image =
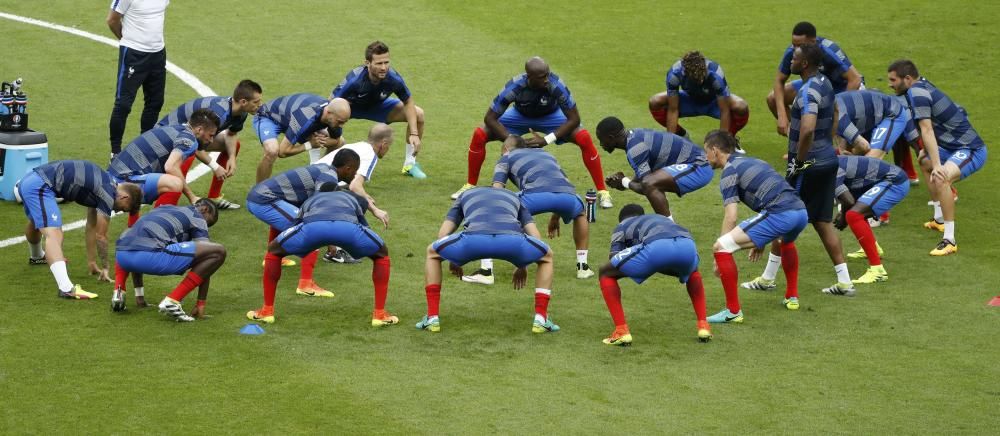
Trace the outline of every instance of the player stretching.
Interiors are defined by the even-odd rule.
[[[880,159],[890,151],[895,151],[894,158],[895,163],[903,168],[912,184],[919,181],[913,165],[912,158],[909,148],[917,148],[918,131],[912,121],[910,111],[904,106],[899,98],[870,90],[840,92],[835,97],[837,120],[836,134],[846,141],[848,151],[854,154],[868,156]]]
[[[200,97],[183,104],[158,122],[159,126],[186,124],[195,110],[202,109],[211,109],[221,120],[217,135],[205,149],[197,151],[199,160],[209,163],[214,175],[207,197],[215,203],[219,209],[238,209],[240,205],[224,199],[221,192],[225,180],[234,175],[236,168],[236,158],[240,149],[239,133],[243,128],[248,115],[256,113],[262,104],[262,87],[252,80],[242,80],[235,88],[231,97],[214,96],[210,97]],[[161,203],[176,205],[180,195],[179,193],[165,194]],[[187,157],[181,167],[182,173],[186,175],[196,157]],[[220,152],[216,161],[213,162],[207,152]]]
[[[899,95],[905,94],[919,129],[924,148],[920,154],[919,160],[929,182],[928,186],[934,206],[934,218],[923,225],[927,228],[942,231],[945,236],[930,253],[933,257],[955,254],[958,248],[955,236],[955,204],[951,185],[968,177],[984,166],[987,156],[986,145],[969,121],[967,112],[925,78],[920,75],[914,63],[906,59],[893,62],[888,69],[889,86]]]
[[[181,169],[183,161],[211,142],[217,133],[220,120],[216,114],[208,109],[199,109],[193,112],[186,124],[157,127],[141,135],[128,144],[122,151],[111,160],[108,170],[116,179],[137,184],[142,188],[144,204],[165,204],[158,201],[159,196],[169,193],[183,193],[193,205],[199,198],[191,190]],[[133,224],[138,217],[138,210],[129,217],[129,227]],[[176,203],[177,197],[165,199]]]
[[[424,127],[424,111],[415,102],[401,75],[390,66],[389,46],[380,41],[374,41],[365,49],[365,63],[348,72],[344,80],[332,90],[331,98],[344,98],[350,103],[351,118],[371,120],[380,123],[406,122],[408,129],[402,173],[421,180],[427,177],[416,160],[416,156],[421,150]],[[390,97],[393,93],[397,97]]]
[[[186,207],[160,207],[145,215],[123,233],[116,243],[116,268],[115,291],[111,307],[115,311],[125,311],[125,281],[130,273],[134,274],[133,280],[138,306],[144,306],[143,274],[160,275],[184,275],[184,279],[159,304],[159,311],[174,318],[177,322],[189,322],[205,316],[205,305],[211,277],[225,262],[227,253],[224,246],[209,240],[208,228],[214,225],[218,218],[218,210],[214,203],[206,199],[200,199],[195,205]],[[189,317],[184,311],[181,302],[195,288],[199,289],[197,302]]]
[[[485,159],[485,143],[497,140],[503,141],[510,135],[521,135],[531,132],[533,136],[526,141],[530,147],[542,147],[554,143],[573,142],[580,147],[583,161],[598,192],[598,202],[603,209],[613,207],[610,193],[606,189],[600,158],[589,132],[582,128],[579,112],[569,90],[559,77],[550,71],[549,65],[539,57],[533,57],[525,63],[525,73],[516,76],[507,82],[486,113],[483,126],[475,129],[469,146],[467,183],[450,197],[455,200],[463,191],[473,188],[478,181],[480,170]]]
[[[909,190],[909,182],[905,174],[900,168],[873,157],[861,156],[842,156],[838,157],[839,165],[836,193],[843,212],[836,219],[836,227],[841,230],[849,226],[861,245],[860,256],[849,255],[849,257],[868,257],[869,267],[865,274],[852,282],[866,284],[888,280],[888,275],[881,262],[882,249],[878,245],[866,218],[877,217],[888,211],[905,198]]]
[[[600,287],[615,326],[611,335],[602,341],[607,345],[630,346],[633,339],[626,321],[621,299],[621,291],[617,280],[627,277],[640,284],[656,273],[677,277],[680,282],[685,284],[697,317],[697,338],[704,343],[712,339],[712,334],[706,318],[706,306],[703,282],[698,267],[699,259],[693,238],[687,230],[661,215],[655,214],[644,215],[643,208],[636,204],[627,204],[619,213],[619,224],[614,230],[611,238],[610,261],[600,268]]]
[[[738,270],[732,254],[744,248],[751,248],[750,257],[752,261],[758,260],[766,245],[772,241],[780,241],[781,258],[780,262],[786,276],[786,290],[782,303],[789,310],[799,310],[798,287],[798,254],[794,242],[807,224],[808,218],[805,205],[788,183],[764,161],[738,154],[734,154],[737,142],[730,133],[715,129],[706,136],[704,144],[712,168],[721,169],[720,189],[723,199],[724,216],[719,237],[713,246],[716,272],[722,282],[726,298],[726,308],[707,318],[710,323],[742,322],[744,318],[738,295]],[[759,214],[737,224],[738,205],[740,201]]]
[[[304,151],[317,152],[309,160],[314,161],[323,155],[320,147],[331,150],[343,144],[342,133],[342,126],[350,119],[351,113],[350,105],[346,100],[338,98],[328,100],[318,95],[302,93],[279,97],[261,106],[252,123],[264,149],[264,155],[257,168],[256,181],[259,183],[270,177],[274,163],[277,159],[292,156]],[[279,142],[277,138],[284,133],[284,138]]]
[[[542,149],[528,148],[523,138],[515,135],[504,141],[503,155],[494,168],[493,187],[503,189],[509,179],[518,187],[521,203],[534,215],[552,212],[547,228],[550,239],[559,236],[560,218],[566,223],[573,222],[573,235],[576,248],[576,278],[585,279],[595,275],[588,265],[589,227],[583,202],[553,156]],[[482,259],[480,269],[472,275],[462,277],[463,281],[490,285],[494,283],[492,268],[492,259]]]
[[[462,265],[477,259],[492,258],[506,260],[517,267],[513,277],[514,289],[520,289],[525,285],[527,275],[526,266],[532,262],[538,265],[535,283],[535,313],[532,328],[533,333],[557,332],[559,328],[547,315],[553,275],[552,253],[548,246],[540,240],[540,235],[528,210],[512,192],[503,189],[485,188],[475,188],[462,193],[449,211],[438,233],[438,239],[427,247],[425,290],[428,308],[427,314],[416,324],[416,328],[433,332],[440,332],[439,308],[442,278],[441,265],[444,260],[449,261],[451,273],[457,277],[462,277]],[[464,230],[453,234],[461,223]]]
[[[388,227],[387,217],[377,209],[369,209],[369,199],[349,191],[326,192],[337,188],[336,183],[325,183],[320,187],[321,191],[304,202],[293,226],[285,230],[269,243],[267,256],[272,259],[293,255],[301,256],[312,255],[317,248],[329,245],[338,245],[356,258],[369,257],[373,260],[372,276],[375,298],[371,324],[376,327],[398,324],[398,318],[385,310],[390,270],[390,261],[388,249],[380,237],[370,229],[364,217],[365,211],[369,210]],[[265,301],[261,310],[247,312],[248,319],[269,323],[275,322],[273,306],[277,284],[281,275],[281,269],[277,262],[269,262],[266,267],[263,282]]]
[[[806,79],[796,80],[789,84],[785,84],[791,74],[796,74],[792,69],[792,60],[795,49],[806,44],[816,45],[821,51],[821,58],[815,66],[819,72],[828,78],[835,94],[850,90],[864,89],[863,78],[840,47],[834,41],[821,37],[817,37],[815,26],[808,22],[799,22],[793,27],[791,45],[786,49],[780,62],[772,90],[766,99],[770,110],[777,120],[777,132],[783,136],[787,136],[789,131],[789,107],[795,99]]]
[[[613,188],[620,190],[627,189],[645,196],[649,201],[654,212],[672,218],[665,192],[671,192],[681,197],[706,185],[712,180],[713,172],[706,159],[704,150],[692,142],[680,136],[667,132],[636,128],[627,130],[617,117],[607,117],[598,124],[597,133],[601,146],[606,152],[611,153],[616,149],[625,150],[628,161],[635,173],[635,180],[631,179],[618,172],[608,177],[608,184]]]
[[[381,123],[374,123],[370,129],[366,141],[347,144],[333,151],[317,161],[317,163],[324,163],[331,166],[335,157],[341,150],[353,150],[359,155],[360,159],[359,169],[353,179],[349,181],[349,190],[356,193],[370,200],[373,198],[365,191],[364,184],[370,181],[377,163],[386,155],[393,141],[393,131],[388,125]],[[342,249],[330,248],[323,257],[324,261],[339,263],[356,263],[361,262]],[[339,182],[346,185],[347,180]]]
[[[699,116],[708,116],[720,120],[720,129],[728,131],[735,136],[749,121],[749,108],[745,100],[735,95],[731,94],[722,67],[714,61],[707,59],[700,51],[689,51],[671,67],[666,76],[666,92],[656,94],[649,99],[649,110],[655,120],[670,132],[681,136],[688,137],[687,131],[679,124],[679,118]]]
[[[115,211],[135,212],[139,209],[142,193],[140,187],[131,183],[120,183],[110,174],[92,162],[79,160],[67,160],[50,162],[35,168],[18,183],[15,191],[23,203],[23,207],[28,220],[25,233],[29,248],[29,265],[48,264],[57,284],[59,297],[71,299],[84,299],[97,298],[97,294],[87,292],[78,284],[74,284],[69,278],[62,249],[63,234],[61,213],[56,198],[61,198],[88,207],[86,230],[86,243],[91,274],[98,274],[98,280],[110,280],[108,273],[108,247],[107,232],[111,215]],[[93,258],[95,250],[100,263]],[[44,248],[41,240],[44,235],[45,239]]]

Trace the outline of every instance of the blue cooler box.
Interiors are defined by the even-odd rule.
[[[48,149],[47,138],[45,133],[28,130],[21,132],[0,132],[0,198],[9,201],[14,201],[14,187],[17,182],[33,169],[48,162]]]

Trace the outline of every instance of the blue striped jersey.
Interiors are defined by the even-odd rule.
[[[528,224],[534,222],[530,212],[521,203],[518,197],[508,190],[485,187],[479,187],[463,192],[453,204],[446,216],[447,220],[463,226],[463,232],[471,234],[524,234],[523,227]]]
[[[110,163],[108,170],[112,175],[120,179],[130,176],[154,173],[165,173],[165,165],[172,153],[179,152],[183,160],[192,155],[198,150],[199,144],[191,129],[186,125],[169,125],[155,128],[144,133],[128,144]]]
[[[679,96],[681,89],[696,102],[707,103],[722,97],[729,97],[730,91],[722,67],[716,62],[706,59],[707,75],[702,83],[695,83],[685,72],[681,61],[677,61],[670,69],[666,76],[666,87],[668,96]]]
[[[52,190],[56,197],[71,201],[86,207],[94,208],[105,216],[111,216],[117,195],[116,189],[117,183],[110,174],[93,162],[81,160],[65,160],[49,162],[33,169]]]
[[[823,60],[820,65],[819,72],[828,77],[834,89],[839,93],[847,89],[847,80],[842,77],[850,68],[852,64],[845,52],[834,41],[821,37],[816,37],[816,43],[821,49],[823,53]],[[778,68],[780,72],[786,76],[791,76],[791,62],[795,47],[790,44],[784,53]]]
[[[617,225],[612,233],[610,247],[610,257],[629,247],[662,239],[675,238],[682,238],[693,239],[689,231],[668,218],[658,214],[647,214],[628,218]]]
[[[255,116],[268,118],[282,128],[286,138],[291,144],[306,143],[313,134],[328,127],[321,121],[323,111],[329,103],[327,99],[315,94],[301,93],[280,97],[263,104]],[[342,128],[329,129],[331,138],[339,138],[342,134]]]
[[[838,156],[839,166],[837,174],[835,195],[839,196],[846,191],[851,192],[852,196],[856,198],[877,184],[883,182],[887,182],[891,184],[908,183],[907,175],[901,168],[874,157],[847,155]]]
[[[367,66],[358,66],[349,72],[341,83],[334,88],[331,93],[331,98],[345,98],[353,107],[368,108],[379,105],[392,94],[396,95],[398,99],[404,102],[410,99],[411,94],[402,77],[395,69],[390,68],[385,78],[376,84],[371,81]]]
[[[804,204],[795,191],[782,176],[777,173],[770,165],[759,159],[733,154],[723,169],[720,181],[720,189],[723,200],[723,206],[734,203],[742,202],[755,212],[767,211],[775,213],[805,208]]]
[[[320,221],[343,221],[370,226],[364,217],[365,211],[359,202],[358,196],[348,191],[334,191],[330,192],[319,192],[312,196],[301,205],[298,219],[305,223]]]
[[[554,73],[549,73],[549,84],[547,88],[540,90],[533,89],[528,86],[527,74],[523,73],[508,81],[492,103],[490,110],[497,114],[503,114],[507,107],[513,103],[518,112],[527,117],[541,117],[552,113],[559,109],[566,111],[575,108],[576,104],[564,82]]]
[[[921,78],[908,89],[906,96],[915,122],[925,119],[931,120],[935,136],[939,146],[951,150],[962,148],[978,149],[986,145],[968,120],[968,114],[964,108],[956,103],[925,78]]]
[[[250,190],[247,197],[247,201],[261,204],[265,204],[280,200],[283,200],[295,206],[300,206],[310,197],[315,194],[323,183],[332,183],[337,184],[339,180],[336,171],[327,164],[315,164],[292,169],[259,183]]]
[[[793,102],[791,109],[791,118],[788,135],[788,151],[789,159],[797,157],[800,161],[815,159],[815,166],[836,166],[836,153],[832,144],[834,100],[834,93],[828,78],[819,73],[808,79],[800,89]],[[805,158],[797,156],[801,119],[806,115],[813,115],[817,116],[813,140],[810,150]]]
[[[835,101],[837,112],[837,134],[846,139],[849,144],[854,142],[858,136],[862,136],[871,141],[873,131],[883,120],[901,117],[910,118],[909,112],[899,97],[892,96],[871,90],[860,90],[856,91],[848,91],[836,94]],[[916,141],[918,132],[912,123],[907,123],[903,137],[910,142]]]
[[[574,185],[570,182],[554,157],[543,149],[535,148],[520,148],[513,150],[499,159],[494,170],[493,183],[506,184],[509,179],[524,193],[543,192],[554,193],[576,193]]]
[[[248,113],[237,116],[232,115],[232,97],[210,96],[196,98],[181,105],[158,122],[157,126],[177,125],[187,123],[190,117],[196,110],[203,109],[210,109],[219,117],[221,124],[218,130],[220,132],[227,130],[233,134],[242,130],[248,117]]]
[[[161,206],[144,215],[130,228],[125,230],[116,242],[116,251],[159,251],[171,244],[208,239],[208,226],[203,216],[195,206]]]
[[[706,155],[702,148],[689,140],[665,131],[635,128],[628,131],[626,146],[626,156],[629,163],[635,172],[636,179],[640,179],[652,171],[676,164],[691,164],[700,165],[708,163]]]

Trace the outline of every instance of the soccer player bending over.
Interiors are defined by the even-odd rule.
[[[955,237],[955,200],[952,194],[952,185],[968,177],[983,167],[987,157],[986,145],[969,121],[967,112],[925,78],[920,75],[914,63],[906,59],[893,62],[888,69],[889,86],[899,95],[905,95],[917,124],[924,147],[918,159],[928,181],[928,186],[934,206],[934,218],[924,224],[925,228],[941,231],[944,235],[938,246],[929,253],[933,256],[946,256],[957,252],[957,243]]]
[[[137,305],[145,307],[143,275],[184,275],[184,279],[158,305],[159,311],[180,322],[189,322],[205,316],[205,305],[212,275],[219,269],[226,260],[227,252],[223,245],[209,240],[208,229],[218,221],[218,209],[214,202],[207,199],[199,199],[194,206],[181,207],[171,206],[157,208],[141,218],[121,235],[116,243],[116,267],[115,290],[111,305],[114,311],[125,311],[125,282],[129,273],[133,274]],[[184,312],[181,302],[195,288],[199,289],[196,306],[189,315]]]
[[[722,169],[720,188],[723,200],[724,216],[719,237],[713,246],[716,272],[722,282],[726,298],[726,308],[706,319],[713,323],[743,322],[744,318],[738,295],[738,271],[732,253],[750,247],[750,260],[757,261],[769,242],[780,240],[781,262],[786,278],[786,291],[782,303],[789,310],[799,310],[798,287],[798,254],[794,242],[806,225],[808,220],[805,205],[788,182],[763,161],[735,153],[737,141],[729,132],[714,130],[706,136],[704,144],[709,162],[714,169]],[[740,201],[759,214],[737,224],[738,216],[738,206]]]
[[[583,202],[576,193],[574,185],[570,182],[554,157],[542,149],[528,148],[523,138],[515,135],[504,140],[503,155],[496,165],[493,180],[493,187],[503,189],[509,179],[521,190],[518,195],[522,203],[532,215],[552,212],[547,231],[550,238],[558,237],[560,232],[560,218],[566,223],[573,222],[573,236],[576,247],[576,278],[585,279],[595,275],[588,265],[589,227]],[[479,270],[471,276],[463,276],[462,281],[486,284],[493,284],[492,259],[483,259]]]
[[[547,315],[553,276],[552,253],[546,244],[542,242],[530,212],[512,192],[503,189],[487,188],[473,188],[462,193],[449,211],[438,233],[438,239],[427,247],[425,289],[428,309],[427,314],[416,324],[416,328],[433,332],[440,332],[439,308],[442,278],[441,265],[444,260],[448,260],[451,273],[457,277],[463,277],[462,265],[474,260],[489,258],[506,260],[517,267],[513,277],[514,289],[520,289],[524,286],[527,276],[526,266],[532,262],[538,265],[535,283],[535,312],[532,328],[533,333],[557,332],[559,328]],[[453,234],[460,224],[464,230]]]
[[[390,261],[388,249],[382,239],[371,229],[363,214],[369,210],[388,227],[388,221],[384,214],[377,213],[378,209],[369,209],[369,199],[349,191],[336,191],[337,183],[324,183],[320,188],[320,192],[310,197],[301,207],[295,225],[285,230],[269,243],[267,257],[272,258],[282,258],[289,255],[305,256],[324,246],[333,245],[339,246],[356,258],[368,257],[373,260],[372,275],[375,296],[371,322],[372,326],[381,327],[398,323],[398,318],[385,310],[390,272]],[[273,298],[282,271],[275,261],[266,265],[263,281],[265,299],[270,295],[271,305],[266,300],[263,309],[247,312],[248,319],[269,323],[274,323]]]
[[[869,267],[865,274],[852,282],[866,284],[888,280],[888,275],[881,262],[882,249],[878,245],[867,218],[880,216],[902,201],[909,191],[910,186],[906,175],[900,168],[873,157],[861,156],[843,156],[839,158],[839,166],[836,193],[842,212],[835,221],[835,226],[841,230],[849,226],[862,248],[857,252],[849,254],[849,258],[868,258]]]
[[[317,160],[325,153],[320,149],[331,150],[343,145],[342,127],[351,118],[351,108],[347,100],[336,98],[329,100],[314,94],[301,93],[279,97],[259,107],[252,124],[263,147],[264,155],[257,168],[256,177],[257,184],[271,177],[274,162],[278,159],[296,155],[305,151],[310,151],[310,162]],[[278,136],[285,135],[279,143]]]
[[[671,133],[637,128],[627,130],[617,117],[607,117],[598,124],[597,133],[602,148],[610,154],[617,149],[625,150],[627,159],[635,174],[635,180],[631,179],[618,172],[608,177],[607,182],[613,188],[620,190],[630,190],[645,196],[648,200],[654,212],[673,219],[665,193],[671,192],[681,196],[705,186],[712,180],[713,172],[706,159],[703,149],[689,140]]]
[[[701,275],[698,269],[699,259],[694,241],[687,229],[658,214],[644,214],[642,207],[636,204],[628,204],[619,212],[619,223],[612,233],[609,261],[600,268],[600,287],[615,326],[611,335],[602,341],[607,345],[629,346],[633,339],[626,321],[621,301],[621,291],[618,284],[619,278],[628,277],[640,284],[656,273],[673,276],[686,285],[697,318],[697,338],[704,343],[712,339],[712,334],[706,318],[706,308],[704,288]]]
[[[522,135],[531,132],[533,136],[527,140],[529,147],[543,147],[555,143],[573,142],[579,146],[583,161],[598,192],[598,200],[602,208],[609,208],[613,206],[610,193],[606,189],[600,158],[589,132],[581,127],[581,119],[576,103],[567,87],[557,75],[551,72],[548,64],[541,57],[532,57],[525,63],[525,72],[509,80],[491,104],[484,118],[484,125],[475,129],[469,146],[467,183],[450,197],[455,200],[463,191],[473,188],[478,181],[480,170],[485,159],[485,144],[491,141],[502,141],[511,135]]]
[[[29,265],[48,264],[57,284],[59,297],[71,299],[86,299],[97,298],[97,294],[85,291],[81,285],[73,283],[69,277],[62,249],[63,234],[62,227],[62,216],[56,198],[60,198],[88,207],[86,230],[86,243],[91,274],[98,274],[98,280],[109,281],[108,268],[108,243],[107,234],[111,214],[116,211],[134,212],[139,210],[142,192],[138,185],[130,183],[120,183],[110,174],[92,162],[79,160],[67,160],[50,162],[35,168],[19,182],[15,190],[22,202],[28,222],[24,232],[29,248]],[[42,242],[43,235],[45,239],[44,248]]]
[[[211,142],[217,133],[220,122],[219,117],[209,109],[199,109],[193,112],[186,124],[157,127],[144,133],[132,141],[110,161],[108,171],[118,180],[137,184],[142,188],[144,204],[176,204],[179,194],[183,193],[193,205],[199,199],[188,186],[185,175],[181,168],[184,161]],[[137,212],[129,216],[129,227],[139,218]],[[163,202],[157,200],[162,194],[165,198]],[[177,194],[172,197],[169,193]]]
[[[918,149],[918,140],[919,134],[914,124],[909,110],[902,103],[899,97],[891,96],[870,90],[840,92],[835,97],[836,134],[846,142],[846,150],[852,154],[872,157],[882,159],[889,151],[894,151],[894,162],[905,170],[910,181],[915,184],[919,182],[912,160],[912,155],[909,148]]]
[[[187,123],[197,109],[210,109],[222,120],[217,134],[205,148],[196,152],[196,156],[187,157],[180,168],[185,177],[195,158],[207,163],[212,170],[213,176],[207,197],[216,203],[220,210],[237,209],[241,206],[223,198],[221,191],[225,180],[235,174],[236,166],[236,158],[240,149],[239,133],[243,128],[248,115],[256,113],[262,104],[262,87],[252,80],[242,80],[235,88],[231,97],[213,96],[196,98],[183,104],[158,122],[158,126],[178,125]],[[177,204],[180,193],[170,193],[159,204]],[[213,162],[207,152],[219,152],[217,160]]]

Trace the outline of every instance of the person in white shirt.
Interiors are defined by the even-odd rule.
[[[344,145],[322,157],[317,159],[315,155],[311,155],[312,164],[324,163],[331,165],[336,154],[342,149],[350,149],[356,152],[360,158],[359,168],[354,178],[348,185],[349,190],[366,198],[374,205],[374,199],[364,190],[364,184],[371,179],[374,170],[379,160],[386,155],[393,141],[393,130],[385,123],[375,123],[369,131],[367,140]],[[337,247],[331,246],[323,257],[324,261],[339,263],[358,263],[359,261],[353,258],[345,251]],[[320,150],[314,148],[310,153]],[[342,187],[347,181],[341,181]]]
[[[116,71],[117,81],[115,93],[115,102],[109,122],[109,136],[112,158],[121,151],[121,146],[127,120],[138,89],[142,86],[144,98],[144,106],[140,121],[141,132],[145,132],[153,128],[159,118],[159,114],[164,102],[164,95],[166,79],[166,53],[163,33],[165,13],[170,0],[112,0],[110,10],[106,21],[111,31],[119,41],[119,59]]]

